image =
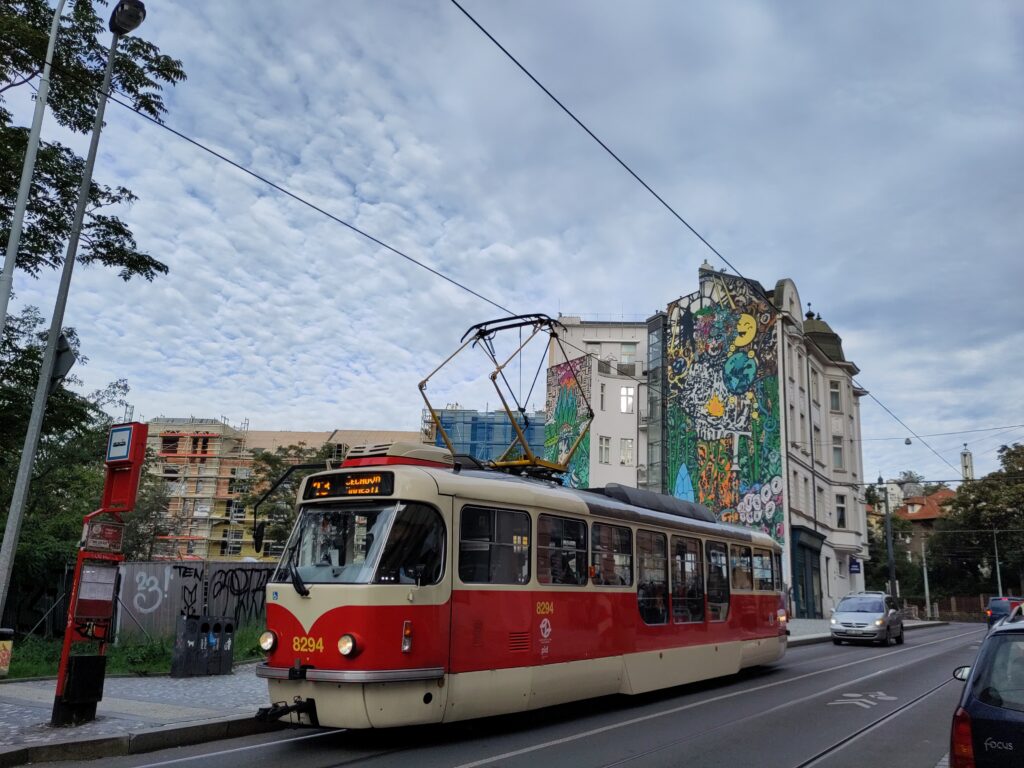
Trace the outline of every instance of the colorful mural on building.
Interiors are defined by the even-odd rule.
[[[590,407],[583,393],[589,393],[591,385],[591,367],[589,358],[585,355],[547,369],[545,443],[545,460],[563,464],[582,427],[587,425]],[[563,485],[576,488],[584,488],[589,485],[590,439],[584,439],[572,457],[567,471],[563,476]]]
[[[668,306],[669,334],[666,359],[668,374],[667,408],[668,492],[677,497],[696,501],[709,507],[721,520],[761,529],[783,544],[784,523],[780,417],[780,403],[775,312],[747,281],[702,269],[699,291]]]

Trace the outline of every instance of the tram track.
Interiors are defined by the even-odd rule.
[[[893,710],[883,715],[870,723],[837,741],[832,745],[808,759],[791,768],[810,768],[855,741],[862,736],[903,713],[939,691],[955,680],[950,678]]]

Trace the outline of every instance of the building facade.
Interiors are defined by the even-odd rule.
[[[456,454],[468,454],[482,461],[498,460],[517,438],[506,411],[481,411],[456,407],[450,407],[436,411],[439,421],[450,439]],[[544,440],[545,412],[538,411],[527,415],[525,420],[520,420],[520,426],[532,451],[539,456],[544,456]],[[442,434],[436,427],[428,410],[424,409],[422,440],[441,447],[446,447]],[[512,453],[519,456],[518,442]]]
[[[558,341],[550,342],[548,360],[545,445],[545,459],[562,463],[590,410],[594,417],[587,436],[574,455],[563,482],[573,487],[602,487],[610,482],[643,488],[647,481],[647,432],[646,390],[647,330],[645,322],[589,321],[576,316],[560,316],[559,320],[565,327]]]
[[[317,450],[325,445],[332,446],[331,457],[340,460],[352,445],[398,441],[422,441],[419,431],[349,430],[306,432],[249,430],[247,424],[235,428],[220,419],[186,418],[159,418],[149,421],[148,453],[154,458],[149,471],[164,481],[168,499],[166,517],[171,534],[159,536],[153,548],[154,559],[181,560],[222,560],[267,559],[267,553],[257,553],[253,547],[253,509],[243,507],[242,498],[250,489],[254,456],[263,451],[271,451],[290,446],[303,446]]]
[[[858,368],[844,357],[840,338],[819,316],[801,316],[801,302],[794,283],[784,278],[769,292],[756,282],[719,273],[706,264],[699,271],[699,290],[674,302],[648,320],[648,367],[647,488],[707,505],[723,521],[757,528],[774,537],[786,550],[784,577],[790,587],[792,608],[796,617],[822,617],[848,592],[863,589],[862,561],[868,556],[861,456],[859,399],[866,393],[852,383]]]

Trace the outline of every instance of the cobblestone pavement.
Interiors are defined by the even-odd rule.
[[[97,708],[97,720],[78,726],[53,729],[49,724],[55,691],[55,680],[0,683],[0,747],[80,740],[105,736],[118,736],[148,728],[243,715],[254,715],[258,708],[267,704],[266,682],[255,676],[255,664],[238,665],[231,675],[186,678],[154,677],[112,677],[105,680],[103,698]]]

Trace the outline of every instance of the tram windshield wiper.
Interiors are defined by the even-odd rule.
[[[293,587],[298,594],[303,597],[309,597],[310,591],[304,582],[300,574],[297,566],[293,564],[289,564],[290,575],[290,579]]]

